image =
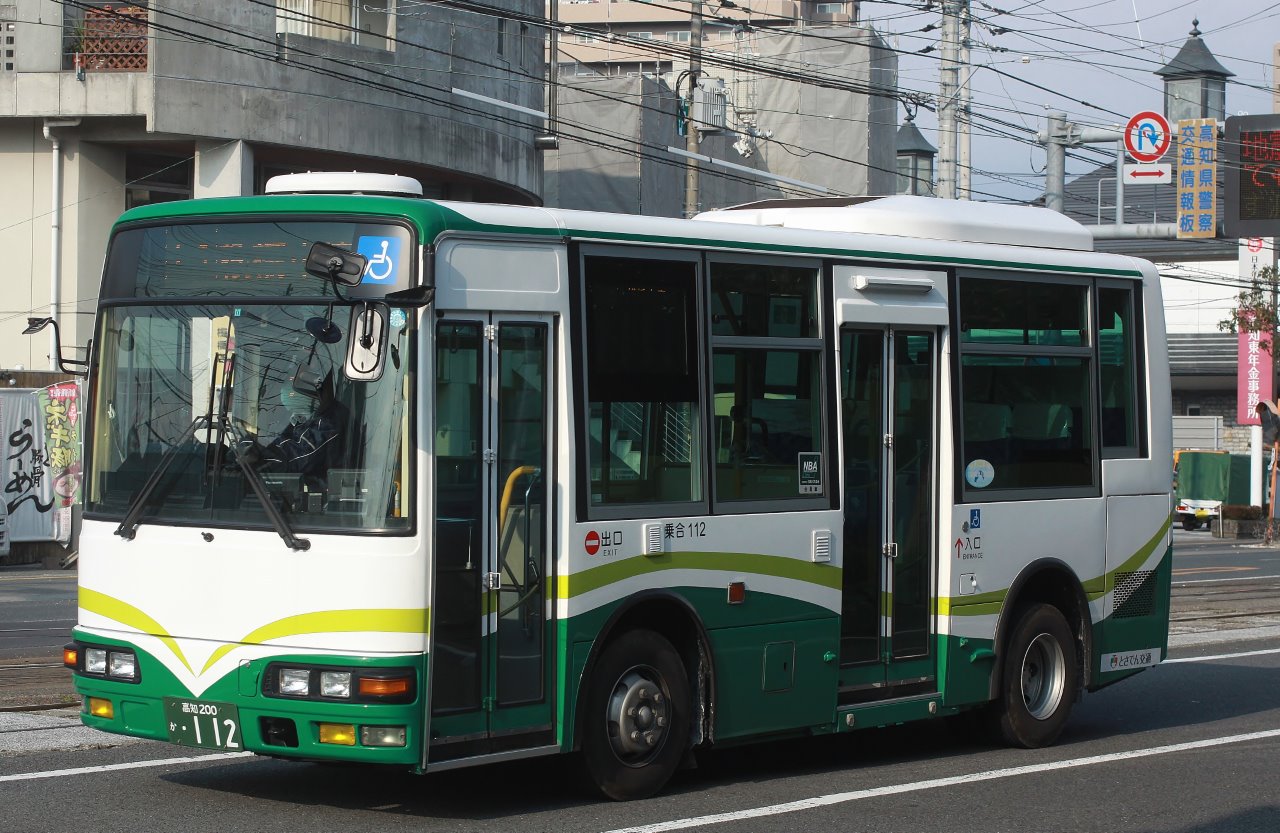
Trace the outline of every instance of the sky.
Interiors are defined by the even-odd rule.
[[[971,61],[973,198],[979,200],[1033,199],[1043,191],[1044,150],[1033,143],[1034,132],[1045,128],[1045,112],[1059,110],[1080,126],[1119,126],[1139,110],[1162,110],[1164,87],[1154,72],[1175,56],[1198,18],[1202,39],[1223,66],[1234,73],[1225,90],[1227,115],[1272,113],[1273,51],[1280,38],[1280,2],[1265,0],[970,0],[973,19]],[[899,88],[938,95],[938,29],[922,33],[924,26],[940,24],[939,0],[863,0],[860,18],[884,34],[899,53]],[[1067,160],[1068,180],[1115,158],[1115,144],[1084,147]],[[932,144],[938,145],[935,115],[922,109],[915,121]],[[935,51],[918,54],[931,44]]]

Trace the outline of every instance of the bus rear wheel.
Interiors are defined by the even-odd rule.
[[[664,786],[679,766],[688,743],[691,705],[687,675],[679,653],[666,638],[651,630],[632,630],[605,646],[588,683],[582,751],[588,777],[603,794],[618,801],[649,797]]]
[[[1009,745],[1027,748],[1036,748],[1052,744],[1060,734],[1069,716],[1079,684],[1079,674],[1074,638],[1062,613],[1051,605],[1037,604],[1024,611],[1011,634],[1003,667],[1000,700],[992,704],[989,716],[995,736]]]

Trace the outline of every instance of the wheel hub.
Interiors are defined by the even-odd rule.
[[[1066,672],[1065,659],[1060,646],[1050,635],[1042,633],[1029,644],[1022,662],[1021,685],[1024,702],[1030,715],[1037,720],[1045,720],[1055,713],[1064,695]]]
[[[668,700],[659,684],[654,678],[657,674],[646,668],[633,668],[624,673],[615,685],[608,703],[607,719],[611,746],[620,760],[632,766],[643,765],[661,749],[667,735],[669,721]]]

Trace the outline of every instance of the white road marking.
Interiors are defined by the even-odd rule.
[[[136,769],[191,763],[196,763],[250,757],[253,753],[245,752],[222,753],[185,757],[148,760],[116,764],[4,775],[0,777],[0,782],[6,782],[52,778],[95,773]]]
[[[1220,737],[1168,745],[997,770],[993,770],[856,791],[837,793],[768,806],[612,830],[606,833],[660,833],[803,811],[871,798],[971,784],[975,782],[1001,779],[1167,754],[1280,737],[1280,728],[1264,731]]]
[[[1261,576],[1253,576],[1222,578],[1212,579],[1190,580],[1176,580],[1172,582],[1172,586],[1181,586],[1197,584],[1243,581],[1253,581],[1280,580],[1280,576],[1270,575],[1263,575]]]
[[[1164,660],[1161,665],[1178,663],[1201,662],[1272,654],[1280,653],[1280,648],[1273,649],[1265,649],[1243,652],[1196,657],[1188,657]]]

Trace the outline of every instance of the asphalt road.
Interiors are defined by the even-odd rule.
[[[1280,581],[1266,573],[1280,549],[1220,545],[1206,535],[1177,532],[1174,564],[1178,571],[1170,662],[1082,700],[1058,745],[1044,750],[1013,750],[975,745],[952,734],[942,721],[711,752],[654,799],[624,804],[602,802],[576,786],[573,759],[552,758],[430,775],[203,754],[165,744],[116,738],[83,728],[69,710],[0,715],[0,829],[28,831],[255,831],[282,829],[365,831],[645,831],[713,830],[734,833],[797,831],[1098,831],[1102,833],[1193,833],[1280,831],[1280,613]],[[0,632],[21,631],[6,605]],[[1256,568],[1248,576],[1219,572],[1223,566]],[[14,588],[0,574],[0,598]],[[38,605],[23,615],[40,617]]]

